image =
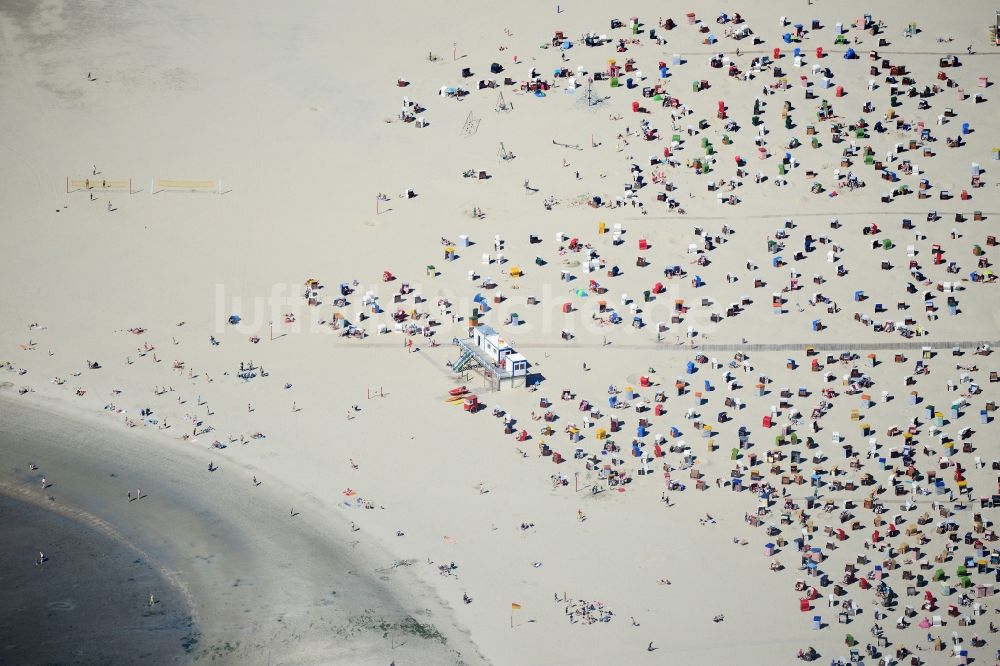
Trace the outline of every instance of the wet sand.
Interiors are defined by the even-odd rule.
[[[0,664],[98,664],[121,663],[164,664],[185,663],[189,658],[183,646],[191,631],[189,610],[181,592],[162,577],[158,570],[125,544],[85,523],[55,511],[0,494]],[[41,550],[47,559],[40,566],[36,561]]]
[[[249,470],[209,452],[207,447],[165,441],[141,432],[116,433],[97,420],[0,399],[0,489],[70,515],[87,515],[100,529],[98,534],[60,516],[44,518],[53,523],[43,528],[18,526],[26,520],[2,521],[3,565],[17,572],[2,608],[26,609],[7,617],[2,643],[14,663],[138,663],[142,654],[156,655],[148,663],[179,663],[212,660],[216,663],[343,663],[383,665],[389,662],[433,664],[480,663],[465,635],[449,627],[447,611],[430,596],[401,592],[422,589],[407,570],[382,551],[363,546],[341,522],[299,493],[272,480],[261,470]],[[76,624],[70,632],[62,601],[93,611],[94,626]],[[49,634],[65,636],[64,653],[51,655],[31,649]],[[23,582],[52,571],[65,572],[39,589],[27,588]],[[138,640],[130,628],[166,628],[148,644]],[[85,651],[78,662],[70,660],[82,635],[103,653]],[[150,593],[163,600],[148,618],[143,617]],[[101,635],[104,622],[113,620],[117,643]],[[39,571],[32,561],[41,549],[50,559]],[[151,589],[155,572],[169,581]],[[130,501],[126,494],[142,488],[143,498]],[[208,473],[207,464],[213,458],[218,469]],[[52,485],[42,490],[42,476]],[[51,511],[23,510],[51,516]],[[189,628],[185,603],[191,606]],[[168,600],[167,586],[177,590]],[[262,485],[251,485],[255,474]]]

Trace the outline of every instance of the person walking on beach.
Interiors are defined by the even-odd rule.
[[[140,499],[142,495],[141,494],[141,488],[137,487],[136,500]]]
[[[127,493],[128,501],[131,502],[132,500],[132,495],[131,491],[128,491]]]
[[[254,475],[252,479],[252,484],[255,488],[258,484],[258,482],[256,476]]]

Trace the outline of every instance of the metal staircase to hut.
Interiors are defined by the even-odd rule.
[[[465,341],[455,337],[452,342],[461,351],[458,359],[451,364],[452,371],[457,374],[462,374],[468,371],[474,372],[482,377],[484,382],[484,387],[491,391],[500,391],[500,379],[497,373],[486,360],[484,356],[471,340]]]

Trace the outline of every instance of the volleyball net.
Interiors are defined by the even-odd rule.
[[[132,183],[131,179],[124,179],[106,178],[98,176],[80,178],[66,177],[66,192],[69,193],[89,191],[124,191],[132,194]]]
[[[162,192],[191,192],[212,193],[223,194],[222,179],[209,179],[205,180],[193,179],[183,179],[155,178],[151,180],[150,189],[151,194],[156,194]]]

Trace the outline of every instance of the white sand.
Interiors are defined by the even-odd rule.
[[[759,459],[778,433],[759,427],[782,387],[810,389],[793,404],[807,416],[827,384],[807,367],[806,344],[855,345],[859,366],[896,399],[865,412],[883,447],[901,447],[883,434],[934,405],[947,416],[955,363],[976,364],[982,392],[944,432],[975,428],[973,454],[958,454],[976,498],[992,493],[992,472],[972,469],[975,455],[990,461],[995,424],[979,425],[978,410],[995,397],[987,378],[996,358],[970,355],[978,342],[999,339],[992,284],[963,284],[959,316],[950,316],[938,292],[938,320],[927,321],[920,293],[906,294],[909,244],[930,284],[967,278],[999,212],[993,174],[994,90],[975,87],[994,62],[985,3],[927,8],[897,1],[878,5],[890,46],[852,27],[859,59],[845,62],[831,32],[865,13],[863,2],[803,4],[699,5],[698,14],[721,41],[710,47],[677,10],[641,3],[616,17],[640,16],[647,30],[669,15],[679,24],[659,47],[644,34],[626,53],[574,43],[563,64],[558,49],[539,49],[559,29],[574,41],[584,30],[626,39],[599,3],[556,9],[529,3],[451,11],[443,7],[302,4],[287,12],[217,2],[195,10],[158,4],[85,10],[57,4],[28,13],[0,12],[5,61],[0,87],[8,121],[0,131],[5,202],[0,359],[29,372],[2,378],[36,392],[17,399],[85,410],[119,428],[125,417],[100,409],[111,402],[137,421],[144,406],[172,427],[150,435],[175,441],[192,429],[187,413],[215,429],[182,446],[199,475],[210,459],[221,466],[191,503],[209,502],[222,483],[250,492],[249,475],[289,490],[303,516],[360,527],[359,541],[399,559],[414,559],[410,595],[430,585],[455,616],[434,621],[456,650],[466,630],[485,660],[497,663],[671,662],[790,661],[798,649],[813,644],[827,660],[846,653],[844,633],[871,640],[873,590],[847,589],[865,611],[845,628],[820,598],[815,613],[798,611],[798,559],[790,542],[778,556],[787,569],[772,574],[762,545],[774,539],[740,521],[757,498],[715,488],[715,478],[728,476],[738,426],[747,425]],[[607,415],[606,387],[633,385],[648,367],[669,398],[651,433],[680,427],[710,485],[696,492],[686,470],[672,475],[689,487],[661,504],[662,459],[620,493],[589,494],[594,482],[561,430],[581,418],[576,402],[586,397]],[[858,157],[850,168],[867,186],[832,197],[809,193],[813,181],[831,190],[843,147],[814,116],[820,98],[831,102],[840,123],[853,123],[871,98],[870,126],[888,110],[889,84],[867,92],[871,48],[907,68],[920,90],[935,83],[939,56],[957,54],[964,66],[945,71],[982,104],[945,90],[919,112],[916,98],[902,98],[896,114],[932,130],[934,158],[903,151],[925,174],[900,177],[914,192],[883,205],[887,183]],[[488,409],[473,417],[442,401],[450,387],[481,382],[450,377],[445,362],[457,358],[450,339],[466,330],[434,307],[442,297],[466,318],[478,289],[469,271],[496,278],[507,300],[484,317],[526,355],[545,380],[537,394],[520,389],[482,395]],[[683,415],[693,398],[676,396],[671,384],[696,352],[677,348],[690,324],[697,344],[789,344],[794,351],[749,349],[754,373],[737,372],[745,409],[720,426],[715,418],[728,394],[720,371],[703,364],[689,380],[696,391],[707,377],[717,386],[700,412],[718,430],[712,455]],[[757,160],[750,117],[755,96],[776,80],[768,70],[744,84],[707,65],[710,54],[740,50],[739,66],[781,44],[783,12],[792,23],[823,23],[801,43],[807,64],[795,69],[788,54],[779,62],[794,87],[766,99],[769,159]],[[525,80],[532,65],[549,81],[556,66],[602,70],[609,59],[635,58],[646,80],[633,90],[593,84],[608,103],[589,111],[560,84],[541,99],[502,87],[510,113],[495,112],[498,90],[474,90],[478,78]],[[648,164],[672,136],[669,113],[639,94],[675,52],[688,59],[665,82],[666,90],[695,110],[680,125],[711,124],[675,154],[681,162],[702,156],[701,136],[710,138],[719,158],[712,175]],[[855,312],[893,320],[911,315],[926,333],[910,344],[962,342],[969,351],[955,360],[944,349],[914,387],[902,386],[920,350],[897,366],[891,349],[878,348],[879,367],[864,367],[868,346],[904,343],[897,333],[878,334],[852,319]],[[431,313],[439,346],[408,354],[400,333],[375,334],[403,281],[429,299],[397,306]],[[841,392],[815,438],[834,464],[847,467],[830,433],[843,433],[881,484],[889,476],[863,457],[868,445],[849,415],[859,398],[842,394],[840,366],[830,387]],[[339,282],[360,281],[343,314],[355,320],[364,291],[375,290],[386,313],[362,323],[371,336],[362,342],[335,337],[327,326]],[[620,197],[634,162],[646,176],[663,167],[686,216],[666,210],[650,184],[638,196],[647,208],[589,208],[585,199]],[[559,230],[590,244],[624,275],[585,274],[556,249]],[[571,460],[558,467],[537,456],[540,424],[529,419],[543,394],[555,403],[553,447]],[[863,525],[820,566],[837,582],[871,533],[872,512],[857,510]],[[616,615],[609,624],[570,624],[552,594],[605,603]],[[590,321],[596,298],[572,296],[594,276],[626,322],[607,328]],[[149,192],[152,178],[222,179],[225,194]],[[65,179],[90,177],[132,179],[134,193],[65,193]],[[716,235],[724,223],[735,231],[699,268],[687,251],[697,225]],[[738,206],[718,205],[706,182],[735,177],[735,155],[748,159]],[[723,38],[718,12],[742,10],[761,45]],[[824,244],[797,262],[804,235],[830,236],[849,275],[838,279]],[[669,291],[641,307],[645,328],[635,330],[621,294],[637,298],[659,280]],[[810,73],[816,45],[847,95],[838,99]],[[923,424],[917,437],[919,470],[934,469],[942,447]],[[791,265],[773,269],[766,244],[787,217],[795,221],[781,255]],[[882,623],[897,646],[930,648],[918,627],[895,631],[896,610]],[[489,412],[499,403],[534,437],[515,444]],[[775,187],[779,158],[792,135],[801,141],[787,187]],[[427,107],[423,130],[396,118],[403,94]],[[628,452],[638,416],[629,409],[616,440],[629,471],[639,466]],[[662,138],[648,143],[633,135],[620,153],[615,136],[648,118]],[[864,140],[878,158],[912,135],[894,130]],[[336,656],[311,643],[274,658],[321,663]],[[778,317],[768,307],[794,267],[803,276]],[[675,297],[696,307],[657,342],[655,322],[668,322]],[[972,627],[958,627],[954,617],[934,635],[988,636],[985,615]],[[873,251],[860,228],[875,222],[896,247]],[[509,264],[481,265],[496,233],[504,237]],[[474,240],[455,262],[444,262],[439,238]],[[319,308],[308,308],[301,296],[307,277],[324,283]],[[754,301],[738,318],[709,320],[744,294]],[[741,127],[723,146],[718,100]],[[269,373],[244,384],[232,376],[250,359]],[[962,267],[956,275],[930,261],[933,243]],[[347,487],[385,510],[343,507]],[[462,102],[437,95],[439,86],[462,84],[472,91]],[[596,229],[601,221],[627,230],[619,247]],[[839,304],[838,314],[807,304],[816,290]],[[959,149],[945,146],[965,121],[975,130]],[[635,266],[639,238],[649,239],[649,268]],[[759,372],[773,379],[768,396],[751,396]],[[985,187],[970,188],[970,163],[983,164]],[[787,97],[797,127],[786,131],[779,114]],[[817,99],[804,100],[798,75],[814,80]],[[188,462],[173,453],[155,464],[164,472]],[[664,280],[663,265],[682,265],[688,277]],[[894,575],[887,581],[906,605],[906,583]],[[868,494],[823,491],[839,504]],[[468,113],[480,119],[474,136],[461,135]],[[930,180],[932,198],[917,199],[918,179]],[[590,454],[601,449],[590,430],[580,444]],[[962,534],[971,529],[972,509],[957,514]],[[943,127],[934,123],[946,106],[959,114]],[[489,180],[463,179],[465,169],[487,170]],[[520,328],[502,325],[510,311],[526,319]],[[457,577],[440,576],[437,566],[455,561]],[[553,489],[549,474],[567,475],[570,486]],[[815,124],[822,147],[809,147],[808,124]],[[923,31],[909,40],[901,32],[911,20]],[[497,155],[501,141],[517,158],[504,163]],[[900,228],[902,218],[911,218],[923,238]],[[837,517],[812,513],[818,531]],[[935,537],[923,550],[937,555],[945,540]],[[694,94],[690,82],[704,78],[712,88]],[[230,436],[237,441],[221,452],[208,447]],[[913,408],[906,399],[914,388],[926,401]],[[640,100],[652,113],[632,114],[631,100]],[[387,397],[367,400],[367,388],[380,386]],[[969,545],[944,566],[951,576]],[[809,493],[807,484],[790,489],[797,502]],[[231,312],[244,317],[240,328],[225,325]],[[572,403],[558,400],[563,387],[578,394]],[[558,280],[563,267],[576,274],[572,284]],[[564,301],[579,308],[570,318],[559,311]],[[527,273],[515,281],[506,274],[516,264]],[[375,193],[391,195],[375,215]],[[726,364],[733,351],[706,351]],[[812,632],[814,613],[830,627]],[[380,283],[383,269],[399,280]],[[758,168],[771,180],[754,184]],[[507,71],[489,75],[493,60]],[[698,524],[707,511],[718,523]]]

